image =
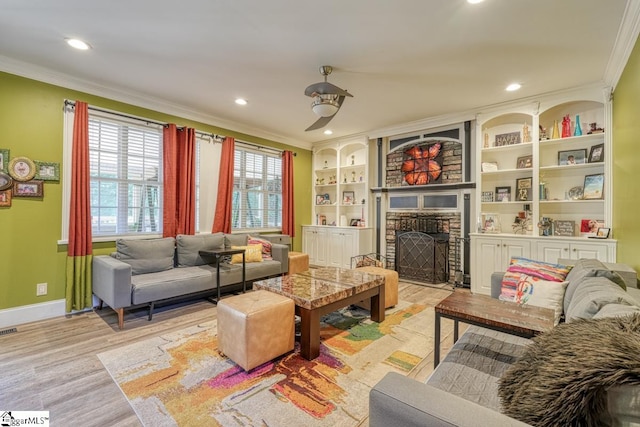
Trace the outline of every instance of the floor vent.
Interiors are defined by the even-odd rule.
[[[16,328],[9,328],[11,329],[1,330],[0,332],[0,336],[5,335],[12,333],[18,332]]]

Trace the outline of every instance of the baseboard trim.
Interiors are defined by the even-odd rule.
[[[0,328],[3,328],[51,318],[65,315],[66,304],[64,299],[35,304],[0,310]]]

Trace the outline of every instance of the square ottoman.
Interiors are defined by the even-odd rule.
[[[290,251],[288,254],[288,274],[290,275],[299,273],[305,271],[309,270],[309,255],[305,253]]]
[[[357,267],[356,270],[372,274],[381,275],[385,277],[385,309],[397,305],[398,301],[398,285],[399,277],[396,271],[374,266],[364,266],[362,267]],[[355,304],[370,311],[370,302],[368,299]]]
[[[259,290],[221,299],[217,305],[218,313],[218,337],[219,349],[223,353],[246,371],[258,366],[294,349],[294,301],[288,298],[265,290]]]

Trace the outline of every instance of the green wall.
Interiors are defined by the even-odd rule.
[[[618,262],[628,264],[640,273],[640,222],[639,218],[640,208],[640,186],[638,180],[640,176],[640,43],[637,41],[614,92],[613,105],[613,216],[612,230],[613,237],[618,240],[617,255]]]
[[[223,134],[245,141],[295,152],[294,166],[296,211],[296,236],[294,240],[294,250],[301,250],[301,224],[309,224],[311,219],[310,186],[300,183],[311,183],[311,151],[196,122],[68,89],[0,72],[0,128],[4,129],[0,140],[0,148],[9,149],[11,157],[24,156],[36,160],[63,163],[63,103],[65,99],[85,101],[92,105],[123,112],[144,118],[190,126],[202,131]],[[67,246],[56,244],[61,237],[62,207],[62,182],[45,182],[43,199],[14,198],[10,208],[0,208],[0,309],[4,309],[62,299],[65,294],[65,267]],[[105,254],[111,252],[115,244],[111,243],[94,243],[94,254]],[[36,297],[36,283],[48,282],[48,295]]]

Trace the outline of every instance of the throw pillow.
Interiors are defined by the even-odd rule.
[[[555,313],[554,318],[554,324],[557,325],[560,321],[563,311],[563,303],[564,293],[568,283],[567,281],[561,282],[548,281],[522,274],[517,284],[517,288],[515,298],[515,302],[519,304],[528,304],[534,306],[552,309]]]
[[[132,275],[134,275],[157,272],[173,269],[174,265],[175,239],[172,236],[167,238],[145,239],[140,240],[130,239],[116,239],[116,258],[132,266]]]
[[[247,244],[250,245],[258,244],[262,245],[262,258],[265,260],[272,260],[272,245],[270,241],[261,238],[249,236]]]
[[[518,281],[520,281],[522,275],[526,275],[532,277],[548,281],[563,282],[570,271],[572,267],[559,264],[555,264],[518,257],[511,258],[510,264],[503,278],[501,292],[499,299],[507,301],[515,301]]]
[[[263,262],[262,253],[262,247],[261,243],[256,245],[236,246],[230,247],[233,249],[245,249],[245,263],[258,262]],[[242,254],[234,254],[231,258],[231,264],[235,264],[242,263]]]
[[[581,320],[571,323],[564,323],[534,338],[522,357],[508,369],[499,382],[499,395],[504,413],[519,420],[535,426],[594,426],[611,425],[607,404],[607,390],[622,384],[640,386],[640,313],[632,316],[607,318],[595,320]]]

